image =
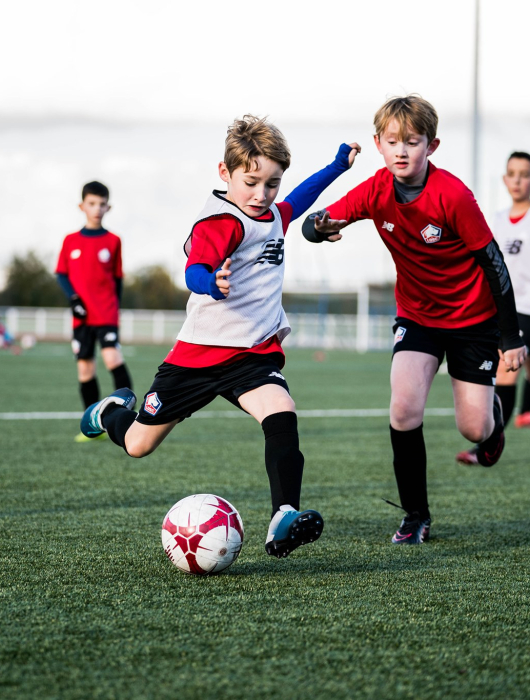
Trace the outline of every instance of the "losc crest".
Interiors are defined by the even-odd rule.
[[[429,224],[420,232],[424,240],[427,244],[435,243],[440,241],[442,233],[442,228]]]

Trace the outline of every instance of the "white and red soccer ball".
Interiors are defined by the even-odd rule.
[[[201,575],[215,574],[230,566],[238,556],[243,543],[244,533],[242,520],[237,510],[226,500],[211,494],[197,494],[181,499],[169,510],[164,519],[162,527],[162,543],[167,556],[177,568],[186,573]]]

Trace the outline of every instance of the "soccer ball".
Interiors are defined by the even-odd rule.
[[[211,494],[197,494],[181,499],[167,512],[162,525],[162,543],[167,556],[178,569],[186,573],[198,575],[216,574],[230,566],[238,556],[244,539],[244,532],[242,520],[237,510],[226,500]]]

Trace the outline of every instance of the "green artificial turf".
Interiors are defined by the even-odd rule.
[[[4,699],[219,699],[230,698],[517,699],[530,697],[530,494],[529,431],[508,429],[506,450],[501,463],[491,470],[458,467],[453,455],[466,444],[454,428],[454,417],[425,417],[433,527],[431,542],[419,547],[395,547],[389,541],[402,515],[380,498],[397,499],[386,418],[299,418],[301,443],[306,459],[302,506],[320,509],[327,523],[321,540],[280,561],[266,556],[263,546],[270,510],[261,428],[251,418],[196,418],[179,425],[152,456],[134,461],[108,440],[79,445],[72,441],[79,428],[75,420],[0,421],[1,452],[0,557],[0,697]],[[224,496],[240,510],[245,526],[245,542],[239,560],[221,576],[203,578],[182,575],[169,561],[161,548],[160,529],[165,512],[181,497],[204,491]],[[330,352],[319,362],[311,351],[289,351],[285,373],[299,409],[386,408],[389,401],[389,355]],[[20,357],[1,353],[2,411],[80,411],[74,364],[67,346],[40,344]],[[139,395],[147,390],[165,349],[141,347],[125,349]],[[451,407],[451,391],[447,375],[436,378],[429,407]],[[230,410],[232,406],[218,399],[209,410]],[[103,392],[111,388],[104,369],[99,370]]]

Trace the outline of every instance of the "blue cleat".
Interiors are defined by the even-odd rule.
[[[81,432],[88,438],[95,438],[106,432],[101,421],[101,417],[104,410],[111,404],[116,404],[132,410],[136,403],[136,397],[132,390],[125,388],[117,390],[107,397],[93,404],[85,410],[80,423]]]
[[[273,517],[270,524],[265,547],[267,553],[278,558],[287,557],[295,548],[317,540],[322,533],[324,526],[323,518],[318,512],[313,510],[297,511],[288,505],[283,505]]]

